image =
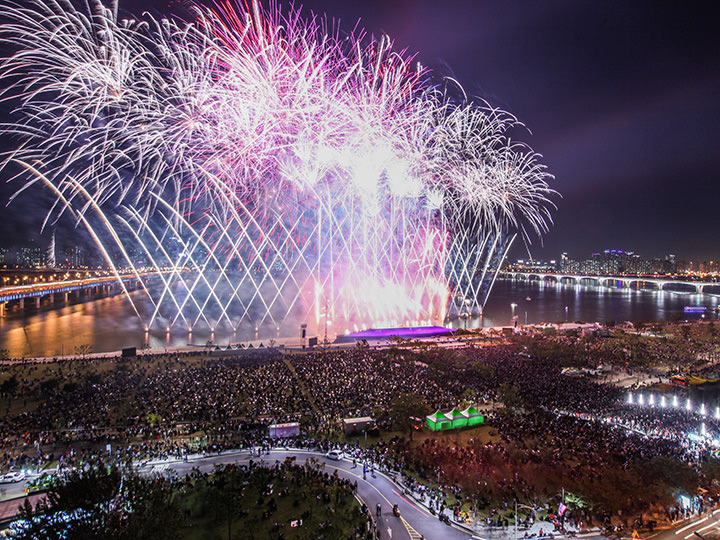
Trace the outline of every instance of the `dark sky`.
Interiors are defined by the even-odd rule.
[[[407,49],[439,77],[452,76],[462,83],[468,95],[478,96],[518,117],[529,129],[522,139],[539,153],[555,178],[552,187],[562,194],[550,233],[530,246],[532,255],[539,259],[555,259],[565,250],[573,258],[586,258],[591,252],[610,248],[630,250],[649,258],[673,254],[685,260],[712,260],[720,258],[719,225],[715,220],[720,190],[720,6],[714,2],[503,0],[307,0],[303,8],[341,20],[341,28],[351,30],[358,19],[371,34],[387,33],[400,49]],[[121,8],[137,12],[148,7],[166,14],[170,3],[176,9],[181,0],[120,0]],[[517,248],[514,257],[525,257],[526,251]]]
[[[416,51],[423,64],[434,67],[438,76],[451,75],[462,83],[468,94],[478,96],[516,115],[531,130],[523,139],[542,155],[555,180],[552,186],[562,194],[551,231],[531,248],[533,257],[551,259],[566,251],[574,258],[586,258],[591,252],[611,248],[630,250],[650,258],[671,253],[686,259],[720,259],[719,225],[715,220],[720,199],[720,8],[713,2],[551,1],[420,0],[370,1],[313,0],[304,2],[305,7],[341,18],[349,27],[358,17],[369,31],[386,33],[395,39],[396,47]]]

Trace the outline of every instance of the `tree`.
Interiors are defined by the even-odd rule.
[[[155,540],[172,540],[177,538],[184,521],[180,506],[180,498],[176,485],[164,478],[158,477],[153,478],[143,477],[137,474],[131,474],[124,477],[125,496],[126,504],[122,514],[115,514],[121,518],[118,529],[119,533],[118,538],[125,540],[142,540],[148,538]]]
[[[391,411],[394,428],[407,433],[412,437],[412,431],[414,423],[413,417],[418,417],[422,418],[431,412],[429,407],[419,396],[412,394],[401,394],[394,399],[391,404]]]
[[[80,389],[80,385],[77,382],[71,381],[65,384],[64,384],[62,388],[62,392],[66,394],[72,394],[76,392]]]
[[[167,540],[177,537],[182,521],[176,488],[167,481],[157,477],[142,477],[131,469],[122,470],[114,466],[109,468],[99,461],[90,464],[87,469],[71,471],[56,480],[47,491],[46,498],[39,501],[34,507],[27,501],[19,509],[20,517],[27,522],[26,528],[13,538],[20,540],[53,540],[57,539],[80,540],[100,538],[113,538],[119,540],[137,540],[148,538]]]
[[[19,382],[15,374],[10,377],[10,378],[5,380],[0,386],[0,393],[5,395],[12,396],[16,391],[19,385]]]
[[[696,493],[699,483],[698,475],[691,466],[677,459],[663,456],[657,456],[650,459],[637,462],[633,467],[643,484],[643,493],[646,498],[650,498],[668,508],[675,503],[675,498],[679,492],[691,496]]]
[[[43,395],[47,396],[52,394],[56,389],[59,385],[60,381],[56,378],[50,378],[44,380],[40,382],[40,390]]]
[[[74,353],[77,355],[81,355],[84,360],[88,354],[92,353],[92,346],[89,344],[82,344],[74,347]]]
[[[690,340],[691,330],[689,326],[688,325],[684,325],[680,327],[680,331],[683,339],[687,341],[689,341]]]
[[[709,484],[713,493],[717,494],[720,493],[720,459],[711,457],[702,463],[701,468],[702,473]]]
[[[503,404],[504,408],[509,412],[515,412],[521,409],[525,405],[520,395],[517,387],[506,383],[503,383],[498,389],[498,393],[500,400]]]
[[[214,477],[210,485],[210,489],[209,498],[214,504],[217,514],[226,520],[227,526],[227,536],[228,540],[232,539],[232,522],[242,516],[241,509],[241,503],[243,495],[245,476],[242,470],[235,465],[228,465],[221,469],[216,469],[214,473]]]
[[[707,327],[709,336],[714,339],[718,336],[718,329],[714,322],[710,320]],[[1,352],[0,350],[0,354],[1,356]]]
[[[49,489],[45,499],[40,500],[33,508],[28,502],[20,508],[20,516],[30,524],[17,538],[21,540],[30,539],[44,539],[53,540],[57,538],[79,539],[103,537],[111,532],[109,518],[111,502],[118,492],[121,480],[120,471],[116,468],[108,470],[97,464],[86,471],[74,470],[59,478]]]
[[[634,328],[637,332],[640,332],[645,326],[645,322],[641,320],[637,320],[632,323]]]

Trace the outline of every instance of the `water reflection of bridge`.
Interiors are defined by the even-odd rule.
[[[553,282],[563,284],[571,284],[579,286],[589,286],[613,288],[633,288],[637,289],[704,294],[720,294],[720,282],[714,282],[682,280],[655,276],[629,275],[616,276],[604,275],[579,275],[559,273],[524,272],[501,272],[498,277],[521,281],[534,281]]]

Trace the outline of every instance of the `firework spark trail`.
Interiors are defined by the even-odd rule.
[[[71,217],[77,226],[88,227],[104,253],[122,252],[118,265],[134,268],[136,262],[124,243],[140,244],[139,252],[155,266],[173,269],[144,288],[153,306],[145,325],[181,323],[191,328],[203,320],[209,327],[272,324],[275,328],[285,321],[333,321],[338,331],[372,325],[441,321],[447,313],[480,310],[515,233],[527,243],[547,230],[553,207],[546,169],[529,147],[511,140],[508,133],[521,124],[511,115],[487,105],[453,101],[407,53],[396,51],[390,38],[372,39],[361,30],[347,36],[317,18],[305,20],[297,10],[249,10],[226,2],[213,10],[197,6],[195,23],[162,19],[118,20],[116,7],[93,1],[86,12],[66,0],[36,1],[1,6],[0,35],[15,51],[0,63],[6,85],[1,99],[21,102],[16,122],[2,128],[19,142],[3,163],[24,163],[20,192],[36,182],[51,186],[55,197],[42,226]]]

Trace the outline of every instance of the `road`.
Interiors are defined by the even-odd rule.
[[[426,509],[402,494],[401,488],[385,475],[376,471],[375,478],[368,472],[364,480],[362,465],[353,468],[351,460],[345,459],[338,461],[327,459],[323,453],[292,449],[290,450],[274,450],[260,457],[252,457],[249,452],[225,454],[187,462],[172,462],[153,467],[153,470],[171,469],[182,475],[189,473],[194,466],[205,472],[210,471],[214,466],[228,463],[247,464],[251,459],[256,463],[274,464],[276,460],[282,462],[288,457],[295,457],[297,463],[302,464],[312,458],[316,459],[327,472],[337,471],[339,477],[358,483],[357,494],[360,500],[368,507],[381,539],[398,540],[419,540],[423,538],[429,540],[469,540],[470,533],[455,526],[442,523]],[[394,504],[398,505],[400,517],[393,516],[392,509]],[[378,517],[376,510],[379,503],[382,511]]]
[[[645,537],[648,539],[657,540],[715,540],[720,538],[720,508],[710,513],[707,513],[699,519],[695,519],[689,522],[682,522],[677,526],[667,530],[660,531],[653,535]]]
[[[165,473],[170,469],[181,476],[189,474],[194,467],[203,472],[210,472],[215,466],[227,464],[246,464],[252,461],[259,464],[273,464],[277,461],[281,462],[293,456],[298,464],[303,464],[312,458],[316,459],[327,473],[337,471],[340,477],[357,483],[357,496],[369,509],[374,525],[378,531],[380,540],[469,540],[470,533],[454,525],[446,525],[413,500],[403,495],[400,487],[384,474],[376,472],[374,477],[368,472],[364,480],[362,465],[353,468],[351,460],[345,459],[338,461],[327,459],[323,453],[295,449],[281,450],[276,449],[259,457],[251,455],[249,451],[230,452],[203,457],[194,457],[186,461],[172,461],[143,464],[137,469],[148,475],[154,472]],[[14,515],[24,493],[27,480],[17,483],[3,485],[5,491],[0,496],[0,516],[10,517]],[[393,516],[392,509],[394,504],[398,505],[400,517]],[[376,510],[379,503],[381,510],[380,515]]]
[[[373,522],[382,540],[471,540],[471,533],[455,524],[447,525],[441,522],[424,507],[411,498],[404,495],[401,487],[384,474],[377,472],[373,478],[369,471],[364,479],[361,463],[354,468],[348,458],[338,461],[327,459],[323,453],[296,449],[274,449],[260,457],[251,455],[250,451],[236,451],[206,456],[193,456],[187,461],[161,461],[136,465],[143,474],[164,473],[171,470],[182,476],[189,474],[194,467],[203,472],[210,472],[216,466],[227,464],[247,464],[251,461],[260,464],[273,464],[294,456],[297,464],[303,464],[313,458],[329,473],[336,471],[340,477],[357,483],[357,497],[369,508]],[[720,540],[720,508],[699,518],[681,522],[668,529],[642,534],[642,540]],[[27,480],[13,484],[3,484],[0,494],[0,519],[12,516],[21,502]],[[511,529],[507,531],[495,530],[472,538],[490,538],[496,540],[511,540],[514,536]],[[580,535],[585,539],[602,539],[603,535],[597,531]],[[393,516],[392,505],[397,503],[401,517]],[[376,511],[378,503],[381,508],[380,515]]]

